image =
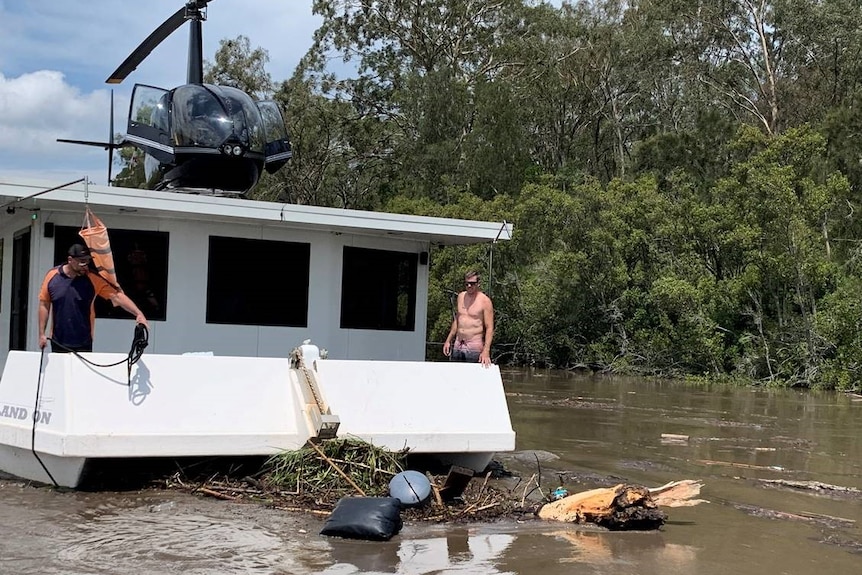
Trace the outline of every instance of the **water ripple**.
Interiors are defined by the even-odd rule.
[[[157,572],[169,563],[174,570],[188,575],[201,573],[272,573],[285,549],[285,543],[279,535],[245,520],[233,521],[187,512],[177,512],[174,505],[162,503],[129,509],[107,508],[103,506],[83,513],[70,534],[74,542],[59,553],[59,560],[65,564],[81,568],[110,569],[114,572]]]

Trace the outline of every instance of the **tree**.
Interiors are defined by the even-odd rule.
[[[204,82],[219,85],[224,85],[237,88],[247,93],[257,100],[267,99],[272,95],[273,84],[269,73],[265,70],[265,66],[269,61],[269,55],[267,51],[259,47],[252,51],[248,37],[241,35],[233,39],[221,39],[213,62],[206,61],[204,67]]]
[[[352,106],[354,120],[362,122],[372,118],[386,131],[378,135],[375,156],[385,159],[394,171],[389,187],[412,194],[425,195],[445,201],[444,191],[450,187],[464,189],[472,184],[483,186],[488,180],[500,183],[489,174],[476,174],[476,168],[497,170],[499,163],[512,166],[510,172],[517,173],[525,163],[524,157],[510,142],[518,142],[515,114],[504,115],[512,121],[503,127],[498,120],[494,129],[486,129],[472,141],[485,143],[487,138],[497,137],[506,141],[486,143],[483,151],[508,149],[493,167],[481,156],[471,157],[466,144],[479,120],[489,128],[491,113],[478,111],[483,101],[489,106],[503,103],[495,91],[478,88],[479,84],[494,79],[509,62],[500,60],[498,49],[507,36],[505,32],[521,4],[520,0],[383,0],[316,0],[313,6],[314,12],[323,16],[324,22],[315,34],[315,43],[305,60],[306,74],[323,78],[319,85],[328,98]],[[327,55],[334,51],[343,54],[344,61],[355,67],[355,76],[338,80],[325,74]],[[475,190],[488,198],[488,190]],[[387,194],[381,183],[381,198]]]
[[[783,63],[782,56],[785,37],[777,27],[774,3],[768,0],[729,0],[722,2],[703,0],[674,0],[663,2],[649,0],[643,3],[650,15],[664,22],[666,35],[673,39],[677,48],[675,56],[684,74],[692,80],[703,83],[723,106],[736,117],[744,120],[753,119],[766,133],[776,133],[781,127],[781,98],[779,92],[779,84]]]

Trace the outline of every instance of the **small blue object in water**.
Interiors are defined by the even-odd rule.
[[[565,497],[568,496],[568,490],[563,487],[559,487],[554,490],[552,494],[552,498],[553,500],[557,500]]]
[[[431,487],[430,482],[424,474],[413,470],[409,470],[398,473],[394,476],[390,482],[389,487],[390,495],[400,500],[404,507],[418,506],[428,501],[431,493]]]

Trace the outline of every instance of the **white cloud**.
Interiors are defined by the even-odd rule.
[[[63,74],[57,71],[41,70],[14,78],[7,78],[0,74],[0,116],[4,128],[0,135],[0,151],[20,150],[26,152],[41,149],[46,138],[69,137],[75,134],[79,137],[85,132],[92,133],[92,125],[105,120],[109,109],[109,97],[107,91],[101,90],[85,94],[65,81]],[[102,138],[107,137],[103,131]]]
[[[105,153],[97,148],[85,148],[57,142],[56,138],[70,138],[103,141],[107,138],[109,129],[109,94],[105,89],[84,93],[66,82],[61,72],[43,70],[8,79],[0,73],[0,169],[4,174],[36,172],[40,174],[52,173],[57,170],[65,174],[81,171],[100,176],[102,184],[106,178],[107,158]]]
[[[183,4],[185,0],[148,0],[140,3],[127,0],[73,0],[30,2],[0,0],[0,174],[54,171],[96,174],[105,183],[106,159],[104,150],[56,143],[57,137],[104,141],[109,131],[110,87],[103,82],[133,49]],[[275,81],[287,79],[312,42],[312,34],[322,21],[311,13],[312,0],[213,0],[203,25],[204,57],[211,61],[221,39],[247,35],[253,48],[262,47],[270,53],[270,62],[267,68]],[[182,26],[167,39],[120,85],[115,87],[115,132],[124,131],[132,85],[140,83],[172,88],[185,82],[189,26]]]

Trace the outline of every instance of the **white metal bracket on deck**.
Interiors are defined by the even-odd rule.
[[[314,363],[320,360],[313,360],[310,368],[306,363],[301,348],[296,348],[290,353],[291,365],[291,371],[295,373],[298,384],[304,400],[305,406],[304,412],[308,418],[310,426],[318,439],[332,439],[336,437],[340,424],[340,418],[332,412],[325,399],[317,380],[317,374]]]

